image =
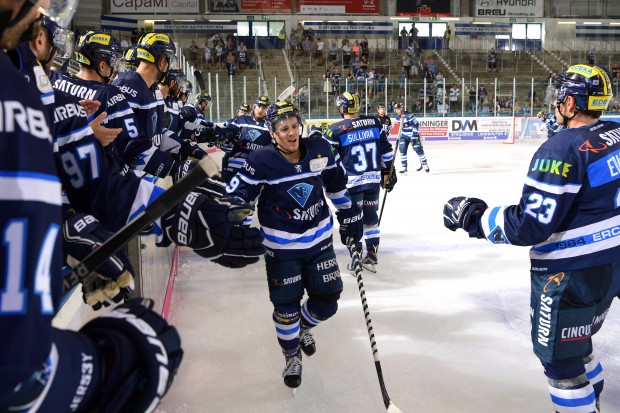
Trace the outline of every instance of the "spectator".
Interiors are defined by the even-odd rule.
[[[233,52],[228,52],[227,56],[226,57],[226,66],[229,77],[235,74],[235,63],[236,61],[235,56]]]
[[[282,49],[285,48],[286,42],[286,32],[285,25],[283,25],[278,35],[278,49]]]
[[[436,76],[435,79],[437,89],[443,89],[444,85],[444,78],[441,72],[442,71],[438,71]]]
[[[527,102],[528,102],[532,103],[533,100],[533,103],[533,104],[537,106],[539,104],[538,97],[535,90],[530,89],[528,92],[527,99],[526,97]]]
[[[332,40],[328,49],[329,49],[328,56],[329,61],[333,63],[337,60],[338,47],[336,41],[337,40]]]
[[[223,69],[225,57],[224,56],[224,50],[222,41],[218,40],[215,44],[215,48],[216,60],[218,68],[219,69]]]
[[[448,50],[450,49],[449,44],[452,37],[452,33],[450,27],[448,26],[443,36],[443,48]]]
[[[409,40],[410,44],[416,43],[417,44],[419,42],[418,37],[418,31],[419,31],[415,26],[415,24],[412,24],[411,28],[409,31],[409,35],[410,39]]]
[[[488,67],[487,71],[490,72],[496,72],[497,66],[497,56],[494,48],[491,48],[487,56],[487,61]]]
[[[425,74],[425,76],[427,83],[433,83],[435,79],[435,75],[434,74],[430,68],[428,68]]]
[[[615,84],[619,79],[620,81],[620,66],[618,63],[614,63],[614,67],[613,65],[612,70],[613,80]]]
[[[351,68],[350,68],[348,73],[346,77],[346,90],[349,91],[354,92],[356,89],[356,82],[357,80],[356,75]]]
[[[323,92],[326,93],[330,93],[333,91],[332,86],[332,77],[331,72],[328,68],[324,73],[323,78]]]
[[[349,67],[351,58],[351,48],[348,42],[342,45],[343,63],[343,67],[345,68]]]
[[[361,53],[363,59],[364,57],[367,59],[368,59],[369,51],[368,43],[366,40],[362,40],[360,43]]]
[[[460,89],[455,82],[450,89],[449,93],[450,109],[451,112],[455,112],[457,110],[456,106],[457,106],[458,99],[460,98]]]
[[[428,113],[433,112],[434,109],[433,104],[433,100],[428,94],[425,98],[424,110]]]
[[[478,93],[478,98],[480,103],[482,103],[487,97],[488,93],[484,84],[481,84]]]
[[[299,40],[297,34],[291,33],[290,37],[289,38],[289,46],[291,51],[294,57],[294,55],[296,50],[298,50],[299,46]]]
[[[407,73],[407,78],[409,78],[410,70],[410,69],[412,65],[411,57],[408,53],[404,53],[402,56],[402,65],[406,71]]]
[[[256,56],[253,52],[249,52],[248,63],[250,69],[256,69],[257,67],[257,58]]]
[[[133,45],[137,44],[140,34],[138,28],[134,28],[132,31],[132,32],[130,37],[132,45]],[[80,39],[79,38],[78,34],[76,32],[76,38]]]
[[[368,73],[367,79],[368,85],[368,100],[372,99],[374,94],[378,79],[378,75],[375,69],[373,67]]]
[[[353,59],[353,61],[351,65],[353,71],[356,77],[360,67],[360,63],[359,56],[354,56]]]
[[[192,65],[192,66],[197,67],[197,58],[199,49],[197,45],[196,44],[195,40],[192,40],[189,49],[189,59]]]
[[[348,37],[348,35],[345,35],[341,42],[341,47],[346,46],[344,45],[349,45],[350,47],[350,41]]]
[[[420,99],[416,100],[415,104],[414,104],[412,112],[415,114],[419,114],[423,113],[424,110]]]
[[[377,81],[378,83],[378,89],[380,98],[385,99],[386,83],[387,75],[386,73],[382,73],[379,77]]]
[[[357,94],[364,95],[365,95],[365,90],[367,75],[366,71],[362,68],[360,66],[360,68],[357,74],[357,82],[358,90],[362,92]]]
[[[362,54],[360,60],[360,68],[363,68],[365,72],[368,72],[368,61],[367,56],[366,56]]]
[[[473,115],[476,111],[477,105],[477,92],[475,86],[472,85],[469,91],[469,101],[470,111]]]
[[[247,64],[248,58],[248,52],[246,47],[243,42],[240,42],[238,48],[237,54],[238,60],[238,66],[240,70],[245,68]]]
[[[211,49],[208,42],[205,42],[204,54],[205,66],[207,68],[211,67],[210,66],[213,62],[212,50]]]
[[[399,72],[399,93],[397,98],[400,99],[404,97],[405,91],[406,81],[408,77],[407,71],[405,67],[403,66],[402,66],[400,71]]]
[[[317,61],[316,64],[319,66],[323,66],[324,62],[324,54],[323,56],[324,50],[324,43],[321,39],[320,37],[317,37],[315,59],[316,57]]]
[[[121,42],[121,46],[124,51],[131,47],[132,45],[131,41],[129,36],[125,36]]]
[[[305,113],[307,105],[308,93],[308,87],[307,85],[303,85],[300,89],[298,94],[299,102],[300,113]]]
[[[304,54],[306,57],[306,63],[310,63],[311,57],[311,53],[313,44],[311,38],[307,35],[302,43],[302,46]]]
[[[413,55],[410,60],[411,62],[410,73],[409,73],[412,77],[417,79],[419,75],[420,60],[420,56]]]
[[[401,31],[400,30],[401,42],[401,47],[403,50],[407,49],[407,48],[409,44],[408,37],[408,32],[404,25]]]
[[[333,91],[335,96],[336,96],[340,95],[341,91],[340,92],[341,84],[340,86],[342,75],[338,68],[336,68],[332,75],[332,89]]]
[[[352,46],[351,49],[352,54],[354,58],[357,57],[359,58],[361,51],[361,49],[358,41],[356,40]]]
[[[590,65],[594,65],[596,61],[596,56],[597,50],[596,52],[596,47],[591,47],[588,53],[588,62]]]

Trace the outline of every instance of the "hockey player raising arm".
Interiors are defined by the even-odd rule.
[[[0,55],[0,75],[6,85],[0,89],[0,112],[4,121],[0,126],[0,230],[3,240],[0,244],[0,263],[3,289],[0,295],[0,329],[3,335],[0,356],[0,411],[60,413],[93,411],[107,408],[113,411],[152,412],[172,383],[183,354],[177,331],[151,309],[149,301],[133,300],[89,322],[77,332],[56,329],[50,325],[62,291],[62,252],[60,246],[61,210],[60,179],[56,176],[50,130],[40,98],[13,65],[3,50],[14,48],[24,32],[38,15],[40,5],[63,27],[68,25],[76,7],[75,2],[43,3],[20,0],[0,0]]]
[[[555,411],[559,413],[582,412],[599,412],[599,399],[604,383],[603,371],[594,354],[591,336],[601,328],[613,299],[620,296],[620,196],[619,191],[620,127],[618,123],[598,120],[612,97],[612,84],[607,71],[600,67],[591,65],[574,65],[557,77],[555,83],[555,117],[565,129],[543,143],[531,159],[520,202],[516,205],[489,207],[480,199],[459,196],[451,199],[444,205],[444,226],[453,231],[462,227],[471,237],[485,239],[495,243],[533,246],[530,251],[531,270],[531,334],[534,352],[542,364]]]
[[[351,200],[346,188],[347,179],[343,167],[327,141],[319,137],[301,139],[303,121],[296,108],[287,102],[278,102],[269,107],[266,122],[274,143],[249,153],[246,163],[231,180],[227,188],[230,196],[256,205],[267,252],[265,260],[270,300],[274,306],[273,317],[278,341],[285,357],[284,382],[288,387],[295,388],[301,384],[301,350],[308,356],[314,354],[316,347],[310,329],[333,316],[337,312],[338,302],[343,286],[333,246],[332,232],[333,220],[324,192],[337,208],[336,214],[340,223],[340,235],[343,243],[356,242],[362,237],[362,211]],[[302,303],[305,288],[309,298]]]

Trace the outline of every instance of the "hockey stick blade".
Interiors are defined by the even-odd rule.
[[[209,177],[216,176],[219,172],[216,163],[209,157],[204,157],[189,173],[157,198],[132,220],[107,240],[97,249],[91,253],[82,261],[72,269],[71,274],[65,277],[63,283],[65,292],[69,291],[83,280],[91,273],[97,270],[105,261],[145,228],[149,224],[163,215]]]
[[[284,101],[293,94],[295,90],[295,86],[291,85],[285,89],[277,98],[277,101]]]
[[[199,70],[195,70],[194,72],[194,76],[200,88],[201,93],[202,92],[206,90],[206,87],[204,79],[200,71]]]
[[[370,317],[369,308],[363,283],[362,274],[362,260],[360,251],[356,250],[354,241],[349,241],[347,245],[352,259],[352,268],[354,268],[363,309],[369,337],[376,370],[385,407],[388,413],[405,413],[393,404],[388,394],[385,384],[379,357],[379,354],[375,338],[373,325]]]

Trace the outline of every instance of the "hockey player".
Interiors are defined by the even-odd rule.
[[[362,262],[363,267],[374,273],[378,262],[377,254],[380,240],[380,231],[378,221],[379,195],[380,187],[384,187],[387,191],[391,191],[395,186],[397,179],[392,167],[393,157],[392,147],[389,142],[380,122],[376,117],[358,115],[360,98],[356,93],[345,92],[338,97],[337,101],[341,115],[344,119],[329,126],[324,136],[339,154],[348,178],[347,188],[353,200],[363,212],[363,221],[364,235],[367,253]],[[358,251],[362,252],[362,243],[360,242],[355,246]]]
[[[604,384],[602,367],[594,355],[592,337],[601,328],[613,299],[620,296],[620,211],[618,161],[618,139],[620,128],[617,123],[598,120],[612,98],[612,85],[609,74],[600,67],[582,64],[571,66],[555,79],[555,115],[565,130],[542,143],[530,162],[520,201],[517,205],[490,207],[478,198],[454,197],[444,205],[444,226],[453,231],[461,227],[473,238],[487,239],[493,243],[533,246],[530,251],[531,307],[531,335],[534,352],[542,364],[555,411],[559,413],[580,412],[599,412],[599,400]]]
[[[114,80],[113,85],[118,87],[133,110],[136,124],[126,124],[126,129],[132,140],[127,142],[119,137],[120,144],[119,148],[125,158],[132,157],[131,166],[155,176],[163,177],[168,175],[177,176],[182,164],[181,159],[176,161],[167,151],[172,151],[176,155],[200,158],[206,155],[197,145],[192,145],[169,135],[164,127],[165,102],[156,84],[164,80],[169,69],[174,66],[176,49],[169,37],[165,34],[147,33],[141,37],[137,49],[137,57],[139,65],[136,71],[127,71],[121,74]],[[175,145],[173,141],[179,142],[179,146]]]
[[[212,98],[208,93],[203,91],[196,95],[196,102],[195,106],[198,118],[202,119],[206,119],[205,115],[205,111],[212,105]]]
[[[334,315],[343,286],[333,246],[332,232],[333,222],[325,194],[337,208],[336,214],[340,223],[340,235],[343,243],[356,242],[362,237],[362,211],[351,201],[346,188],[346,176],[337,156],[326,141],[317,137],[302,139],[303,121],[296,108],[287,102],[278,102],[270,106],[266,120],[274,143],[249,153],[246,163],[230,181],[227,190],[232,197],[250,202],[257,208],[267,254],[265,260],[270,300],[274,307],[273,318],[279,343],[285,357],[286,365],[283,372],[284,384],[294,389],[301,384],[301,350],[309,356],[315,353],[316,347],[310,329]],[[302,304],[305,289],[309,297]]]
[[[268,96],[261,96],[254,102],[251,115],[243,115],[238,117],[226,127],[227,130],[238,131],[239,137],[234,142],[232,150],[224,156],[222,163],[222,177],[227,182],[238,172],[243,165],[249,153],[261,147],[267,146],[271,146],[271,137],[268,128],[265,124],[265,118],[270,102]]]
[[[136,412],[153,409],[165,394],[172,383],[183,355],[177,330],[150,309],[152,304],[147,300],[136,299],[90,321],[77,332],[52,328],[52,318],[58,307],[62,286],[62,252],[60,247],[61,209],[60,181],[56,174],[51,143],[52,139],[41,99],[15,67],[4,51],[15,48],[25,31],[39,14],[39,7],[46,4],[21,0],[0,0],[0,75],[5,83],[0,90],[0,111],[3,121],[0,131],[0,174],[3,180],[0,195],[0,232],[4,235],[0,247],[0,264],[3,290],[0,299],[0,329],[3,333],[0,357],[0,411],[35,411],[42,413],[122,410]],[[58,3],[47,2],[47,14],[64,28],[68,25],[77,5],[69,0]]]
[[[137,48],[138,47],[134,46],[130,48],[128,48],[125,52],[124,57],[125,67],[125,71],[130,70],[136,70],[139,64],[139,60],[137,58]]]
[[[421,164],[417,171],[424,169],[427,173],[430,171],[419,134],[419,123],[413,114],[405,110],[402,103],[396,103],[394,106],[394,110],[397,116],[396,121],[402,129],[399,145],[399,150],[401,159],[401,163],[403,168],[399,173],[407,173],[408,161],[407,153],[409,144],[411,144],[418,156]],[[404,114],[405,118],[401,123],[401,118]]]
[[[557,123],[555,114],[550,113],[546,113],[541,110],[536,116],[546,125],[548,138],[552,137],[558,132],[564,128],[564,126]]]
[[[382,126],[382,129],[386,135],[387,136],[389,136],[391,130],[392,124],[391,120],[389,116],[386,112],[386,108],[384,104],[379,104],[377,107],[378,118]]]
[[[251,108],[248,103],[244,103],[240,105],[238,109],[237,116],[239,116],[248,115],[251,110]]]

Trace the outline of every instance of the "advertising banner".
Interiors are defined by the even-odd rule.
[[[464,23],[455,23],[455,35],[512,35],[512,24],[508,23],[498,23],[490,25],[484,25]]]
[[[199,14],[199,0],[110,0],[110,13],[115,14],[195,14]]]
[[[258,14],[269,13],[292,13],[292,0],[241,0],[241,9],[242,13],[254,13]]]
[[[513,123],[513,117],[448,117],[444,118],[432,117],[425,118],[421,117],[417,119],[419,123],[419,134],[424,140],[431,141],[438,140],[506,140],[512,135]],[[390,137],[394,137],[398,134],[399,124],[397,124],[392,129]]]
[[[396,5],[396,11],[398,16],[417,15],[441,15],[450,16],[450,0],[419,0],[415,1],[409,0],[397,0]]]
[[[356,23],[341,23],[319,22],[306,22],[304,26],[306,28],[312,28],[313,31],[318,34],[324,34],[329,33],[334,34],[361,35],[359,34],[370,35],[391,35],[393,30],[393,24],[390,22]]]
[[[211,22],[207,21],[203,22],[182,22],[160,21],[156,21],[154,25],[154,31],[160,33],[178,33],[182,32],[197,33],[216,32],[233,33],[237,31],[237,26],[235,22]]]
[[[208,0],[208,8],[211,13],[240,13],[240,7],[239,0]]]
[[[330,0],[298,0],[297,5],[297,11],[302,14],[379,14],[379,0],[342,0],[338,1]]]
[[[475,8],[475,12],[474,16],[479,17],[544,17],[544,0],[474,0]]]

